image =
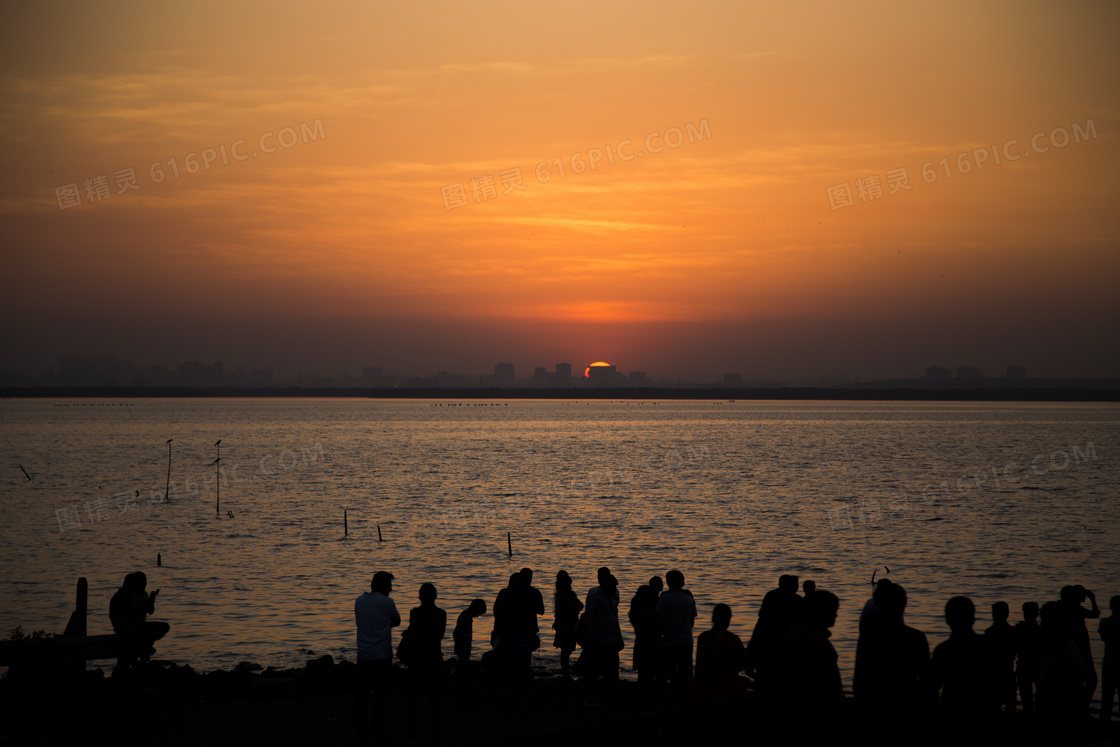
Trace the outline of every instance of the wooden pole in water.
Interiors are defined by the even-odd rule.
[[[220,460],[219,456],[213,463],[216,467],[216,516],[220,516],[220,465],[219,467]]]
[[[512,558],[512,549],[511,532],[507,532],[507,546],[508,556]]]
[[[171,449],[172,451],[171,443],[173,439],[167,439],[168,451],[168,460],[167,481],[165,487],[165,501],[169,501],[169,488],[171,469]]]
[[[162,558],[161,553],[157,553],[157,567],[163,566],[162,565]]]
[[[378,537],[378,541],[381,542],[382,540],[382,535],[380,527],[380,525],[377,525]]]
[[[347,511],[348,510],[344,509],[344,536],[348,536],[348,526]]]
[[[216,447],[216,459],[215,464],[219,466],[216,467],[216,494],[220,494],[220,450],[221,438],[215,442],[214,446]]]

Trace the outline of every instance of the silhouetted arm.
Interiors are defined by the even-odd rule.
[[[534,589],[535,593],[535,598],[536,606],[535,613],[538,615],[544,615],[545,611],[543,598],[543,594],[538,590]]]
[[[1095,595],[1092,591],[1086,590],[1086,594],[1091,604],[1091,610],[1084,615],[1088,619],[1095,619],[1099,618],[1101,613],[1096,600]]]
[[[927,682],[924,690],[930,709],[935,711],[939,703],[939,693],[944,681],[944,674],[943,663],[937,649],[935,648],[930,658],[930,664],[928,670]]]

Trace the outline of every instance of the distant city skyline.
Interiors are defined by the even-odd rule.
[[[783,378],[749,377],[733,370],[714,377],[654,377],[641,370],[624,371],[606,362],[593,362],[575,376],[570,362],[558,362],[551,368],[539,365],[520,373],[516,365],[506,362],[494,364],[491,372],[462,372],[443,370],[423,372],[394,372],[391,366],[365,366],[356,371],[308,370],[287,378],[268,367],[227,367],[223,361],[208,363],[187,360],[173,366],[140,363],[115,356],[61,356],[56,365],[30,371],[0,368],[0,387],[19,388],[50,387],[235,388],[256,389],[279,388],[343,388],[347,389],[408,388],[526,388],[555,389],[559,388],[696,387],[714,388],[835,387],[881,382],[960,383],[964,385],[1005,382],[1010,386],[1033,380],[1093,381],[1116,382],[1113,378],[1085,379],[1037,376],[1030,378],[1025,366],[1012,364],[999,371],[984,372],[975,366],[957,366],[956,371],[936,364],[903,376],[866,378],[837,374]]]

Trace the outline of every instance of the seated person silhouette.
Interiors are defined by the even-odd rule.
[[[696,703],[711,702],[731,699],[743,696],[743,688],[738,674],[743,668],[745,657],[745,648],[740,638],[728,630],[733,612],[727,604],[718,604],[713,608],[711,629],[700,634],[697,641],[695,675],[690,701]]]
[[[125,674],[147,663],[151,654],[155,652],[152,644],[166,635],[171,627],[167,623],[147,621],[147,615],[154,614],[155,600],[159,593],[158,589],[150,594],[146,592],[147,577],[140,571],[127,574],[122,585],[110,600],[109,615],[113,629],[119,639],[120,653],[117,671]]]

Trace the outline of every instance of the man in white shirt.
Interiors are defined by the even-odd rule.
[[[378,570],[371,582],[371,591],[364,593],[357,598],[354,606],[357,631],[357,686],[354,711],[356,732],[360,739],[368,738],[371,731],[369,712],[369,693],[373,692],[375,703],[372,731],[375,737],[383,736],[386,722],[387,702],[393,655],[391,629],[401,624],[401,618],[391,597],[393,574]]]

